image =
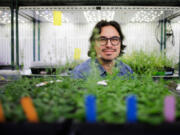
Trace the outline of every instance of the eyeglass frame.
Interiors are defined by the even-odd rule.
[[[108,38],[104,36],[102,36],[96,39],[99,43],[101,38],[102,38],[106,39],[106,43],[104,44],[100,44],[100,46],[106,46],[108,44],[108,40],[110,40],[111,45],[114,46],[118,46],[119,44],[120,42],[121,44],[121,37],[115,36]],[[112,41],[113,38],[115,38],[119,39],[119,42],[117,44],[113,44]]]

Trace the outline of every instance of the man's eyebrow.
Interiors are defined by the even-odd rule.
[[[102,38],[106,38],[108,37],[102,36],[99,37]]]
[[[113,36],[110,38],[120,38],[120,36]]]
[[[120,36],[111,36],[113,37],[109,37],[112,38],[120,38]],[[100,36],[100,38],[109,38],[105,36],[104,36]]]

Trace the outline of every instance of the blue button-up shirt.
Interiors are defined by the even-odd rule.
[[[88,76],[92,71],[92,67],[91,65],[92,59],[88,59],[88,60],[75,67],[72,72],[73,79],[74,78],[79,78],[86,79]],[[115,67],[119,70],[118,74],[116,75],[121,76],[123,76],[128,75],[128,76],[133,73],[132,69],[127,65],[125,64],[121,61],[116,61]],[[107,74],[107,73],[103,67],[98,61],[97,59],[95,60],[96,66],[99,70],[100,75],[101,77],[105,77]]]

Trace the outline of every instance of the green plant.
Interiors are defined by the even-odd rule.
[[[82,60],[74,60],[76,61],[68,62],[64,65],[58,66],[56,68],[56,73],[54,74],[60,74],[61,73],[68,72],[73,69],[78,65],[84,61]]]
[[[156,51],[148,53],[145,52],[141,50],[139,51],[134,51],[130,54],[127,54],[122,57],[120,57],[120,61],[121,60],[125,63],[129,65],[133,70],[135,72],[138,74],[142,75],[143,74],[150,74],[152,75],[159,71],[161,72],[164,71],[164,67],[172,67],[173,65],[173,60],[169,58],[168,58],[163,54],[165,53],[159,53]]]
[[[131,94],[135,94],[137,98],[138,102],[138,122],[156,124],[158,124],[164,121],[163,112],[163,104],[165,96],[172,94],[166,86],[167,82],[163,80],[159,80],[158,82],[153,81],[152,76],[146,76],[140,77],[135,74],[132,78],[124,77],[116,77],[117,72],[114,71],[113,75],[109,75],[105,78],[98,77],[97,74],[92,74],[87,80],[67,78],[60,78],[62,77],[54,78],[49,77],[45,78],[31,78],[33,79],[24,78],[8,84],[4,89],[0,91],[0,100],[1,100],[7,121],[14,122],[22,122],[26,121],[24,113],[20,104],[20,98],[26,96],[30,96],[32,99],[38,114],[40,122],[57,122],[63,119],[73,119],[74,121],[85,122],[85,112],[84,99],[86,95],[91,94],[95,95],[97,100],[97,115],[98,113],[97,122],[114,123],[126,123],[126,104],[125,100],[127,96]],[[102,81],[103,79],[107,81],[107,86],[99,85],[97,83],[98,81]],[[180,109],[177,109],[176,117],[180,119]],[[46,85],[39,87],[36,85],[43,82],[47,82]],[[180,108],[179,105],[180,101],[177,97],[177,108]],[[61,82],[57,82],[57,80],[62,80]]]

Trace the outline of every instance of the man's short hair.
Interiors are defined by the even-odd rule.
[[[93,42],[95,42],[97,34],[99,35],[101,33],[102,27],[107,26],[113,26],[118,32],[120,36],[121,47],[120,50],[119,56],[121,56],[125,53],[123,52],[126,46],[123,44],[124,36],[123,34],[120,26],[119,23],[118,23],[115,21],[110,21],[102,20],[96,24],[94,28],[90,38],[89,39],[90,43],[90,47],[88,52],[88,56],[91,57],[92,57],[92,51],[96,51],[94,49]]]

